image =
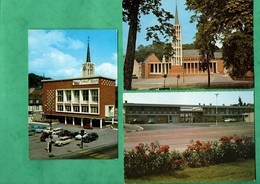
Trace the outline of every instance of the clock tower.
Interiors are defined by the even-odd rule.
[[[95,74],[95,67],[94,63],[91,62],[90,55],[89,39],[88,37],[88,44],[87,51],[86,62],[82,64],[82,77],[93,77]]]

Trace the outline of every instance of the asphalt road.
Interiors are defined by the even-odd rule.
[[[179,124],[173,125],[175,124],[151,125],[141,125],[145,129],[142,131],[137,131],[125,132],[124,139],[124,148],[128,151],[132,150],[136,146],[140,143],[148,143],[158,141],[162,145],[169,145],[171,149],[183,151],[188,147],[186,146],[190,144],[191,140],[196,141],[196,140],[205,141],[212,141],[219,140],[223,136],[235,136],[233,135],[242,136],[254,136],[254,123],[234,123],[232,124],[219,124],[217,127],[213,124],[196,125],[186,124],[183,125]]]

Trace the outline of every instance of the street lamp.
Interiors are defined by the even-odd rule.
[[[164,81],[164,89],[165,87],[165,81],[167,77],[167,74],[165,74],[163,75]]]
[[[218,118],[217,115],[218,117],[217,106],[217,98],[219,94],[218,93],[214,94],[216,95],[216,127],[218,124]]]

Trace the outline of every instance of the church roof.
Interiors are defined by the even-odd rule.
[[[162,62],[156,57],[155,53],[151,53],[145,60],[144,62],[146,63],[147,62]]]
[[[183,57],[190,57],[195,56],[193,57],[197,56],[201,56],[199,54],[199,50],[195,49],[190,49],[188,50],[183,50]],[[214,55],[216,58],[222,58],[222,53],[220,52],[215,52]]]

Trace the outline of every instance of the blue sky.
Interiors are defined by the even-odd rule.
[[[245,103],[254,103],[254,95],[253,91],[229,91],[225,92],[221,91],[215,92],[214,91],[210,92],[183,92],[179,91],[181,92],[152,92],[124,93],[123,98],[123,102],[128,101],[126,102],[130,103],[163,104],[173,104],[194,105],[198,105],[199,103],[203,104],[208,105],[211,103],[213,105],[217,105],[215,104],[221,105],[226,104],[224,105],[237,104],[238,102],[238,98],[241,97],[242,102]],[[217,99],[215,94],[218,94]]]
[[[82,76],[81,68],[86,59],[88,36],[90,41],[90,52],[91,60],[95,65],[95,75],[100,75],[111,78],[117,79],[117,31],[115,30],[61,30],[28,30],[28,52],[29,57],[28,70],[29,73],[34,73],[41,76],[50,77],[54,79],[80,77]]]
[[[182,40],[183,44],[186,43],[191,43],[194,41],[194,37],[196,32],[196,23],[190,23],[190,18],[193,14],[194,13],[186,10],[185,11],[186,6],[185,4],[186,0],[178,0],[177,2],[179,19],[179,23],[182,27]],[[141,23],[141,32],[138,33],[137,38],[136,46],[143,44],[143,45],[147,45],[152,43],[151,39],[148,43],[145,39],[146,35],[146,27],[157,24],[157,22],[156,18],[152,15],[144,15],[146,16],[141,16],[141,20],[140,25]],[[162,0],[162,7],[173,15],[175,16],[176,2],[176,0]],[[127,41],[128,30],[128,26],[125,22],[123,25],[123,37],[124,53],[125,53]],[[172,19],[172,24],[174,24],[174,19]]]

